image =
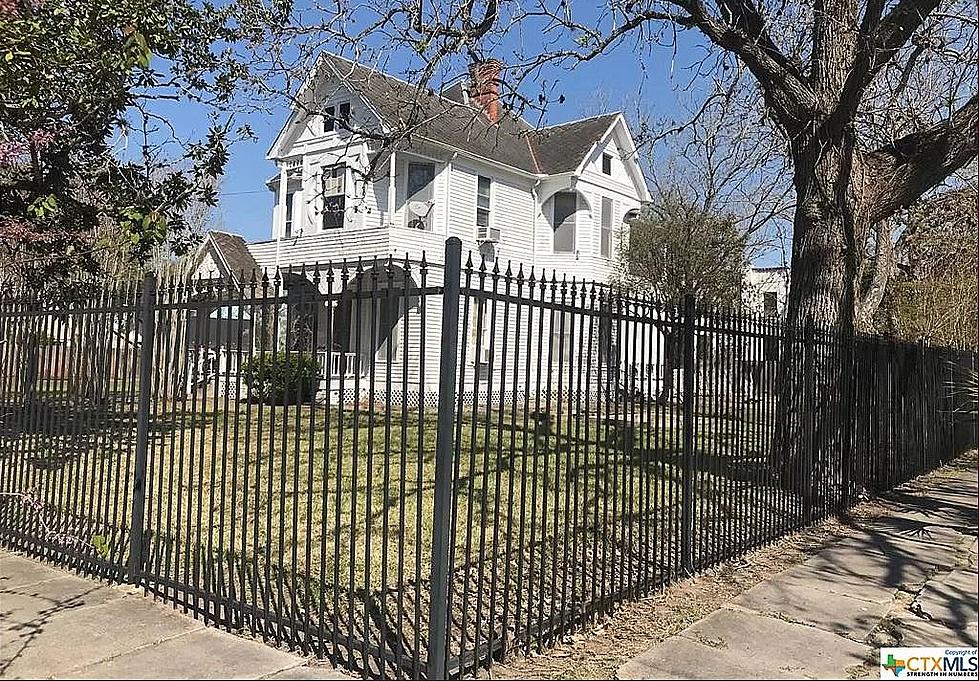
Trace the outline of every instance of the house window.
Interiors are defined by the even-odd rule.
[[[559,312],[553,316],[553,322],[550,355],[552,365],[568,366],[571,361],[575,319],[574,315],[569,312]]]
[[[293,214],[294,208],[293,203],[295,194],[291,192],[286,194],[285,201],[285,216],[284,237],[288,238],[292,235],[293,227]]]
[[[607,153],[602,153],[602,173],[610,176],[612,173],[612,156]]]
[[[612,235],[613,213],[613,202],[611,198],[606,197],[602,197],[601,232],[601,237],[600,250],[601,256],[608,258],[612,256]]]
[[[553,249],[555,253],[573,253],[575,249],[575,238],[576,234],[575,215],[577,211],[577,196],[575,192],[559,192],[554,195],[553,202],[553,216],[554,234]]]
[[[763,295],[763,310],[765,315],[773,316],[777,315],[778,309],[777,292],[765,292]]]
[[[407,167],[406,188],[407,204],[406,218],[408,227],[425,230],[431,230],[431,215],[434,204],[434,187],[435,165],[430,163],[409,162]]]
[[[332,166],[325,167],[322,172],[323,211],[322,216],[322,226],[323,230],[343,227],[345,204],[345,183],[346,167],[342,164]]]
[[[338,105],[338,119],[343,127],[349,127],[350,119],[350,102],[345,102]]]
[[[499,358],[493,356],[493,348],[491,342],[493,323],[492,306],[486,301],[480,301],[470,307],[468,325],[466,329],[467,343],[467,354],[471,363],[475,366],[477,380],[486,380],[490,375],[490,366],[491,360],[498,364]]]
[[[336,122],[335,115],[336,111],[334,106],[325,107],[323,119],[323,132],[328,133],[334,131]]]
[[[480,175],[477,180],[476,214],[477,240],[482,241],[492,241],[494,242],[499,240],[499,230],[490,228],[490,213],[491,179]]]

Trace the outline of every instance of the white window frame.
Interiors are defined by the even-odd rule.
[[[499,229],[494,227],[494,197],[495,191],[493,178],[483,175],[478,175],[476,183],[475,210],[475,225],[477,241],[484,241],[499,242],[501,234]],[[479,191],[484,180],[486,185],[485,206],[481,206],[480,202],[485,196]],[[480,213],[485,213],[485,224],[480,224]],[[479,234],[484,230],[484,235]]]
[[[285,212],[283,234],[285,239],[292,237],[294,218],[294,202],[296,192],[287,191],[285,195]]]
[[[322,208],[320,219],[320,225],[321,231],[328,231],[334,229],[342,229],[345,222],[347,167],[344,162],[322,167],[320,173],[320,181],[322,196],[321,200]],[[327,214],[340,212],[340,224],[328,226],[325,223]],[[340,196],[340,210],[328,211],[328,199]],[[328,193],[327,182],[328,177],[327,173],[331,173],[330,179],[339,180],[336,193]],[[332,175],[336,169],[340,171],[338,175]]]
[[[606,258],[612,258],[613,252],[613,226],[615,214],[614,201],[611,197],[601,196],[601,203],[600,232],[600,256]]]
[[[410,229],[413,218],[411,212],[408,208],[409,202],[413,200],[409,190],[409,182],[411,165],[428,166],[432,168],[432,176],[430,182],[425,186],[430,188],[431,194],[432,207],[424,219],[424,231],[430,232],[434,231],[434,227],[436,199],[436,180],[438,176],[439,169],[437,164],[433,161],[421,160],[408,160],[405,167],[404,180],[404,226]]]
[[[551,201],[552,225],[553,229],[552,238],[552,251],[556,254],[573,254],[577,252],[577,214],[579,211],[579,201],[578,192],[573,191],[561,191],[557,192],[552,196]],[[557,211],[558,197],[561,195],[571,195],[574,199],[574,209],[565,220],[559,224],[557,218]],[[564,226],[568,219],[570,219],[571,237],[571,246],[570,250],[558,250],[556,243],[558,231],[560,227]]]

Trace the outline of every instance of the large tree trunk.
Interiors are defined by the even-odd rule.
[[[798,199],[794,225],[792,270],[784,344],[779,366],[779,388],[773,456],[783,487],[800,497],[802,520],[811,520],[841,498],[843,455],[846,440],[845,401],[849,386],[848,351],[853,332],[854,284],[857,265],[855,243],[860,232],[859,199],[852,191],[853,142],[843,131],[827,132],[824,128],[795,148],[795,183]]]

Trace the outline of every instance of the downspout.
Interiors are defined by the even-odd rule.
[[[542,206],[539,205],[539,199],[538,188],[542,182],[542,178],[538,178],[532,187],[531,191],[533,199],[533,203],[532,236],[532,247],[531,251],[532,257],[532,266],[536,266],[538,245],[536,239],[537,225],[539,217],[542,213]]]

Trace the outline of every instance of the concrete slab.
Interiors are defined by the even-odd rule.
[[[202,628],[162,641],[65,674],[66,678],[107,679],[221,678],[232,679],[260,678],[297,665],[297,656],[211,628]]]
[[[760,675],[788,673],[798,677],[816,679],[838,679],[841,670],[862,665],[872,652],[870,647],[812,627],[765,616],[722,608],[682,632],[681,635],[713,648],[719,648],[751,659]]]
[[[17,587],[59,577],[65,576],[65,572],[35,560],[14,554],[4,553],[0,555],[0,589],[5,589]]]
[[[937,571],[951,567],[938,564],[933,560],[927,559],[896,549],[887,554],[874,550],[859,542],[841,542],[841,544],[824,550],[802,563],[815,571],[835,576],[876,583],[897,588],[915,590]]]
[[[857,641],[863,641],[874,628],[889,608],[889,604],[874,603],[814,588],[808,585],[776,579],[754,586],[731,602],[734,606],[794,622],[806,624]]]
[[[29,623],[0,632],[0,668],[5,676],[36,677],[64,676],[68,672],[104,659],[116,656],[142,646],[151,644],[201,628],[202,624],[144,598],[134,597],[110,601],[104,604],[59,613],[40,622]]]
[[[739,653],[701,644],[682,636],[676,636],[660,643],[620,667],[616,675],[620,679],[753,679],[757,678],[776,679],[786,679],[797,678],[794,674],[777,670],[761,669],[750,659]]]
[[[81,608],[104,604],[109,601],[124,597],[123,591],[69,575],[63,575],[35,583],[9,587],[4,583],[0,583],[0,629],[40,625],[46,620],[56,615]]]
[[[976,622],[964,629],[954,630],[939,624],[922,619],[908,613],[908,615],[893,620],[894,628],[900,637],[898,645],[905,646],[939,647],[946,646],[979,646]]]
[[[777,576],[780,581],[790,584],[812,588],[832,594],[838,594],[874,603],[885,604],[892,603],[899,586],[868,581],[857,576],[815,569],[811,566],[803,564],[784,571]]]
[[[979,589],[976,572],[969,570],[954,570],[945,576],[929,581],[919,593],[910,606],[911,611],[931,621],[941,623],[952,629],[963,629],[978,619],[977,602],[979,602]]]

